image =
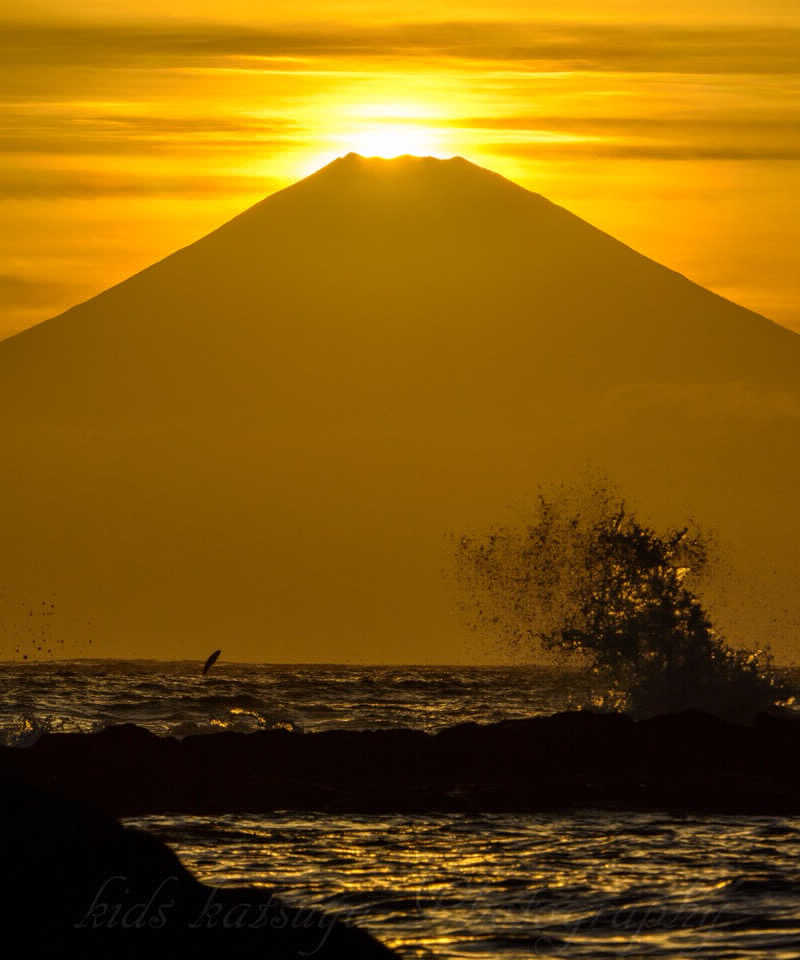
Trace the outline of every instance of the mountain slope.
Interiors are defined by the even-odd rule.
[[[692,511],[718,528],[748,586],[769,606],[742,617],[730,602],[721,614],[759,642],[775,635],[776,600],[784,600],[799,569],[793,489],[800,396],[800,337],[703,289],[633,251],[548,201],[461,159],[366,160],[351,154],[257,205],[210,235],[86,303],[0,344],[0,430],[7,463],[0,485],[1,519],[9,544],[0,572],[10,596],[56,595],[58,636],[81,637],[88,617],[105,653],[187,653],[229,632],[240,657],[307,659],[453,659],[466,654],[440,570],[447,560],[443,534],[487,522],[530,495],[539,481],[570,476],[588,464],[614,478],[656,519]]]

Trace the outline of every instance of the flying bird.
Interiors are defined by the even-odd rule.
[[[211,654],[206,661],[201,674],[205,675],[214,664],[220,655],[221,651],[222,650],[218,649]]]

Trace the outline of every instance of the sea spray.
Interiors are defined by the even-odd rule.
[[[714,628],[696,590],[708,567],[712,539],[695,524],[658,531],[644,523],[604,485],[577,499],[574,495],[540,496],[532,514],[523,524],[499,526],[482,535],[462,537],[457,544],[457,574],[467,591],[464,606],[473,625],[516,647],[534,645],[546,651],[579,657],[606,688],[604,704],[642,716],[691,709],[703,710],[729,719],[747,721],[788,695],[776,679],[769,650],[734,650]]]

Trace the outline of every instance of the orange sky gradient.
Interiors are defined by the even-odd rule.
[[[605,4],[601,15],[578,2],[557,14],[555,6],[508,3],[490,8],[478,3],[313,5],[298,15],[296,7],[242,2],[170,5],[169,16],[151,0],[128,7],[102,2],[81,5],[80,19],[62,0],[0,6],[0,43],[3,59],[0,182],[4,225],[0,239],[0,337],[34,324],[103,289],[202,235],[257,200],[351,149],[364,154],[462,155],[550,198],[634,247],[711,289],[800,331],[800,215],[800,20],[794,2],[751,3]]]

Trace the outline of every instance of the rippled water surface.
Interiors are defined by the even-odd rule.
[[[800,818],[675,817],[591,812],[570,816],[442,815],[394,816],[334,816],[326,814],[203,817],[155,816],[132,821],[163,837],[202,879],[220,885],[265,884],[299,906],[319,906],[365,925],[406,958],[569,958],[636,957],[799,960],[800,949]],[[576,672],[543,667],[463,668],[238,665],[221,662],[203,679],[198,663],[94,663],[0,664],[0,729],[6,741],[24,746],[46,730],[91,730],[113,723],[134,722],[164,736],[279,727],[308,730],[402,726],[432,730],[463,721],[486,722],[586,705],[594,693],[587,678]]]
[[[310,731],[341,728],[407,727],[432,731],[461,722],[488,722],[591,706],[603,693],[586,673],[559,667],[537,666],[505,667],[453,667],[230,664],[220,661],[205,678],[201,673],[202,664],[194,662],[112,661],[0,663],[0,737],[8,743],[26,742],[43,731],[91,731],[110,724],[135,723],[161,735],[185,736],[191,734],[280,728]],[[800,670],[783,672],[792,687],[800,690]]]
[[[201,676],[201,663],[85,661],[70,663],[0,664],[0,687],[4,694],[0,710],[0,731],[8,742],[45,729],[58,731],[93,730],[113,723],[135,723],[159,734],[181,736],[225,730],[247,731],[280,727],[310,731],[338,728],[358,729],[402,726],[431,730],[466,721],[486,722],[574,708],[591,701],[590,679],[577,671],[548,667],[426,667],[298,666],[218,663],[207,676]]]
[[[794,958],[800,957],[800,819],[677,818],[639,814],[590,813],[566,816],[449,815],[393,817],[292,815],[261,817],[150,817],[132,821],[160,835],[176,849],[186,864],[208,882],[223,885],[262,884],[274,887],[292,903],[323,907],[360,923],[407,958],[597,958],[619,956],[677,958]]]

